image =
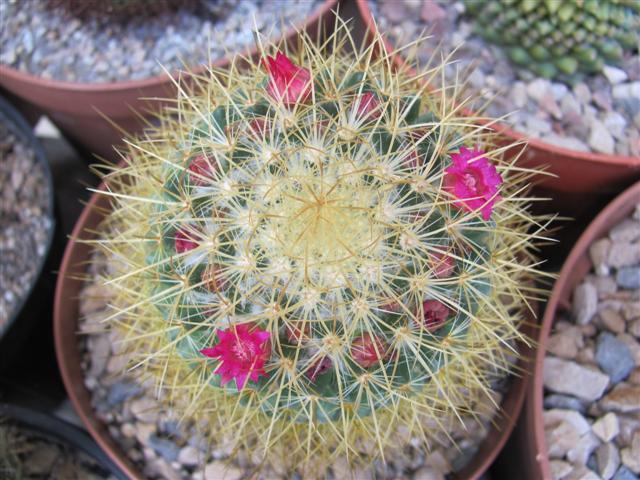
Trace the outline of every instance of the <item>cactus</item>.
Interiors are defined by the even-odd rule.
[[[466,0],[466,12],[475,22],[475,30],[487,40],[503,47],[509,59],[518,66],[530,70],[538,76],[575,82],[585,75],[600,72],[605,64],[616,64],[622,61],[624,50],[637,51],[640,44],[640,3],[634,0]]]
[[[320,48],[303,34],[295,53],[261,45],[262,61],[235,61],[228,71],[212,70],[188,84],[178,84],[179,95],[142,139],[130,140],[121,165],[102,172],[112,206],[101,227],[101,238],[92,243],[105,251],[113,270],[104,283],[117,292],[107,323],[126,332],[124,346],[138,372],[156,379],[161,400],[199,423],[212,439],[232,439],[237,451],[255,452],[264,469],[283,462],[303,475],[322,474],[333,458],[347,458],[351,467],[401,454],[411,438],[419,438],[421,449],[465,415],[483,417],[478,405],[491,396],[491,382],[511,371],[517,341],[529,341],[520,331],[531,301],[539,292],[530,281],[537,275],[531,247],[546,223],[530,216],[523,194],[532,172],[505,160],[487,124],[461,116],[455,85],[429,92],[422,79],[442,75],[442,65],[421,75],[395,71],[379,37],[353,54],[350,30],[343,23]]]

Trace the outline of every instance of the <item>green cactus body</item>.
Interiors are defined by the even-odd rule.
[[[517,1],[495,0],[466,0],[467,13],[474,21],[476,31],[488,41],[504,47],[510,60],[518,66],[532,71],[539,76],[575,82],[582,76],[599,72],[605,64],[617,64],[622,60],[624,50],[637,51],[640,45],[640,3],[635,0],[521,0]]]
[[[105,240],[99,243],[119,265],[108,282],[120,292],[111,321],[128,331],[128,348],[138,363],[158,374],[167,403],[182,405],[185,414],[204,421],[217,436],[234,436],[239,448],[258,449],[269,464],[281,453],[293,469],[320,472],[329,458],[347,455],[353,464],[402,451],[408,433],[427,441],[462,415],[477,413],[477,402],[490,391],[490,382],[510,369],[507,357],[513,353],[527,301],[531,296],[533,224],[519,196],[530,173],[516,169],[492,149],[491,137],[484,127],[458,115],[448,90],[429,94],[416,78],[391,71],[389,57],[374,58],[375,44],[354,55],[341,49],[349,34],[343,26],[334,34],[331,54],[313,46],[308,38],[294,59],[310,76],[311,90],[291,104],[269,95],[269,79],[259,65],[199,76],[192,91],[180,90],[179,98],[145,139],[132,142],[125,167],[105,174],[105,181],[112,186],[113,210],[104,223]],[[498,192],[479,209],[464,208],[444,185],[453,151],[478,144],[504,180]],[[223,334],[238,352],[264,363],[259,376],[227,383],[221,369],[225,362],[202,353],[223,343]],[[474,186],[481,179],[470,174],[464,181]],[[498,201],[490,216],[483,208]]]

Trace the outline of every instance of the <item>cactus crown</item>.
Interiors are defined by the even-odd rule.
[[[625,50],[637,50],[640,43],[640,4],[635,0],[491,0],[484,1],[466,0],[467,13],[474,19],[477,32],[490,42],[503,46],[510,60],[519,66],[530,70],[540,77],[577,81],[581,76],[599,72],[605,64],[615,64],[621,61]]]
[[[477,404],[491,392],[490,382],[509,371],[526,305],[535,292],[528,282],[534,269],[529,248],[537,232],[520,196],[531,173],[501,159],[504,149],[495,147],[488,127],[459,114],[464,102],[456,103],[457,85],[429,93],[422,81],[442,74],[442,65],[418,75],[394,70],[379,38],[356,53],[347,53],[353,42],[344,24],[319,48],[303,34],[297,51],[287,56],[271,45],[258,63],[242,58],[226,70],[193,77],[191,88],[180,84],[178,98],[144,139],[131,141],[122,166],[103,174],[113,206],[102,227],[104,238],[97,242],[114,261],[112,274],[105,282],[118,292],[109,321],[128,331],[126,345],[139,371],[156,374],[166,402],[179,405],[185,415],[204,422],[216,438],[232,436],[238,448],[258,450],[267,463],[284,461],[303,472],[327,468],[326,460],[335,455],[369,462],[396,448],[399,455],[409,436],[422,438],[421,447],[465,414],[482,415]]]

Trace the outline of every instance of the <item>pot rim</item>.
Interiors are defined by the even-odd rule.
[[[185,69],[175,69],[168,74],[164,73],[141,79],[133,80],[123,80],[112,82],[78,82],[43,78],[37,75],[19,70],[4,64],[0,64],[0,77],[6,76],[15,81],[26,84],[31,84],[38,88],[45,88],[60,92],[69,92],[92,93],[102,92],[113,93],[142,90],[169,82],[173,79],[178,79],[181,74],[185,73]],[[309,26],[315,24],[333,10],[339,0],[325,0],[309,15],[287,28],[277,37],[269,40],[269,42],[282,40],[287,41]],[[251,58],[259,54],[257,46],[251,43],[233,52],[230,58],[225,56],[214,60],[211,64],[201,63],[187,71],[192,74],[202,74],[210,68],[226,68],[230,63],[232,58],[240,54],[245,54]]]
[[[39,257],[33,277],[28,288],[16,306],[9,319],[4,325],[0,325],[0,342],[9,331],[33,293],[35,287],[43,273],[43,270],[48,259],[56,229],[56,220],[54,212],[55,193],[53,179],[49,163],[42,145],[25,119],[6,99],[0,96],[0,121],[4,116],[9,124],[9,130],[13,131],[33,150],[36,163],[40,165],[44,173],[44,178],[49,190],[47,197],[47,207],[44,216],[48,217],[51,223],[45,242],[45,249],[43,255]]]
[[[607,164],[640,168],[640,158],[638,157],[588,152],[583,152],[554,145],[536,138],[529,137],[524,133],[513,130],[503,122],[495,122],[490,125],[495,131],[517,142],[526,142],[530,147],[549,152],[549,156],[563,156],[583,161],[599,164]],[[356,0],[357,8],[368,32],[376,32],[383,34],[378,28],[367,0]],[[414,71],[413,67],[407,63],[403,56],[395,51],[394,46],[386,36],[383,39],[384,48],[392,57],[393,62],[397,68]],[[465,107],[464,114],[470,116],[477,116],[474,112]]]
[[[541,467],[544,478],[551,478],[544,428],[543,415],[544,390],[543,367],[546,354],[546,346],[557,311],[568,303],[573,287],[573,276],[579,263],[590,266],[585,275],[590,272],[592,264],[588,252],[590,245],[596,240],[607,234],[610,229],[632,212],[636,204],[640,203],[640,180],[621,193],[598,214],[580,236],[564,263],[556,281],[546,307],[541,328],[532,384],[533,392],[533,398],[529,400],[528,410],[533,409],[533,434],[537,450],[536,459]]]

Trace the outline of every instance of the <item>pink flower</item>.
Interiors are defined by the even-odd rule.
[[[330,358],[325,356],[315,362],[306,370],[305,374],[309,378],[311,382],[315,382],[318,376],[325,373],[332,367],[332,363]]]
[[[252,382],[257,382],[260,376],[266,376],[264,366],[271,354],[270,333],[260,329],[251,324],[241,324],[224,330],[217,330],[219,342],[215,347],[202,349],[200,353],[211,358],[217,358],[221,361],[214,373],[221,375],[221,384],[225,385],[234,378],[239,392],[244,386],[248,377]]]
[[[428,332],[434,332],[443,326],[451,312],[449,308],[441,302],[437,300],[425,300],[422,305],[422,325]]]
[[[387,347],[381,338],[366,332],[360,336],[353,340],[351,347],[351,353],[353,360],[361,366],[367,368],[380,363],[380,361],[386,357]]]
[[[370,92],[365,92],[360,96],[356,99],[357,111],[358,116],[365,118],[371,117],[371,119],[375,119],[379,117],[381,113],[379,108],[380,102],[374,93]]]
[[[202,186],[208,183],[207,180],[214,178],[214,172],[216,168],[215,160],[210,159],[204,155],[200,154],[193,159],[189,164],[188,168],[189,172],[189,178],[192,185]]]
[[[287,106],[293,105],[299,102],[305,102],[311,94],[312,90],[311,74],[308,70],[296,65],[284,54],[278,52],[275,58],[271,57],[267,57],[264,63],[266,69],[269,75],[269,79],[267,87],[267,93],[276,100],[280,100]]]
[[[195,249],[198,245],[193,232],[183,229],[181,229],[176,232],[174,236],[175,248],[176,252],[179,254]]]
[[[265,138],[270,132],[269,125],[265,118],[255,118],[249,121],[248,126],[253,135],[259,139]]]
[[[459,153],[451,155],[453,165],[445,169],[444,188],[458,198],[454,203],[457,207],[472,211],[480,210],[485,221],[490,218],[494,203],[500,199],[499,186],[504,182],[493,164],[484,156],[484,152],[478,149],[470,150],[462,146]]]
[[[432,270],[436,278],[445,278],[450,277],[453,273],[455,266],[454,259],[449,255],[445,253],[436,252],[432,252],[430,256],[430,262]]]

